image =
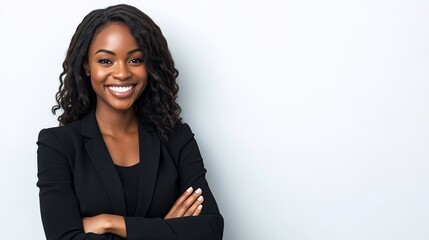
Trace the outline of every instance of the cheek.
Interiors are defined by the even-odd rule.
[[[91,83],[92,89],[95,93],[97,95],[101,94],[104,90],[104,88],[102,84],[91,76]]]
[[[91,85],[93,89],[96,93],[100,93],[105,90],[103,85],[105,82],[109,74],[104,71],[100,70],[99,71],[94,69],[93,71],[91,68],[91,73],[90,77]]]
[[[143,89],[147,86],[148,78],[148,73],[145,67],[144,69],[140,70],[137,73],[136,71],[136,75],[141,82],[143,87]]]
[[[109,75],[110,73],[110,71],[106,69],[100,68],[93,68],[95,69],[91,69],[91,81],[97,82],[100,83],[105,81]]]
[[[99,82],[100,81],[104,81],[110,73],[111,71],[111,69],[102,66],[98,63],[97,63],[96,59],[90,57],[88,60],[88,65],[90,73],[91,81]]]

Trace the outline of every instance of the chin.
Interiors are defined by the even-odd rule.
[[[132,103],[122,104],[118,104],[112,103],[114,104],[110,104],[110,108],[116,111],[121,112],[125,112],[131,110],[135,109],[134,108],[134,104]]]

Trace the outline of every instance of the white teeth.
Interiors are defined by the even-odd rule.
[[[134,87],[132,85],[130,86],[121,87],[117,86],[109,86],[109,90],[110,89],[114,91],[119,93],[123,93],[129,91]]]

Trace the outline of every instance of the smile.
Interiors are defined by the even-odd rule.
[[[129,86],[109,86],[108,88],[113,91],[119,93],[124,93],[130,91],[134,86],[135,85],[131,85]]]

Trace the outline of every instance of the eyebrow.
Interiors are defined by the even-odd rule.
[[[94,55],[96,55],[96,54],[101,52],[116,56],[116,54],[112,51],[111,51],[104,49],[99,49],[99,51],[98,49]],[[130,55],[136,52],[142,52],[142,50],[138,48],[133,50],[132,50],[127,53],[127,55]]]

